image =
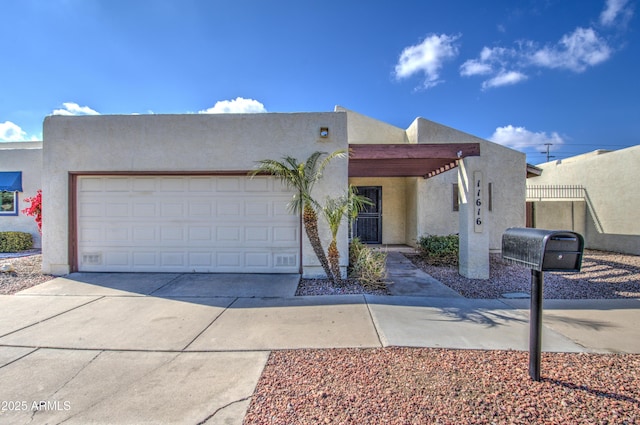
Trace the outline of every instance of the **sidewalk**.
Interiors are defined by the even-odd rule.
[[[0,412],[0,423],[61,422],[70,423],[240,423],[270,351],[279,349],[398,346],[479,349],[528,350],[528,300],[471,300],[452,294],[442,284],[412,269],[402,258],[391,255],[390,272],[405,295],[387,296],[354,295],[294,297],[295,276],[236,276],[226,279],[221,275],[136,274],[78,274],[56,279],[12,296],[0,296],[0,402],[7,404]],[[543,347],[545,351],[640,353],[640,300],[545,301]],[[256,296],[247,291],[260,279],[260,292],[278,291],[279,297]]]

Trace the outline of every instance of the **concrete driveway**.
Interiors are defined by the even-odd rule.
[[[365,296],[361,295],[294,297],[299,275],[215,275],[80,273],[50,281],[12,296],[0,296],[0,423],[135,423],[240,424],[270,351],[278,349],[399,346],[528,350],[528,305],[520,300],[477,300],[444,297],[437,287],[438,296]],[[640,352],[640,332],[634,324],[640,320],[640,299],[608,302],[546,302],[543,350],[554,351]]]

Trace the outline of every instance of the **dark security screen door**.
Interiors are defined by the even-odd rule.
[[[382,243],[382,224],[381,220],[382,210],[382,187],[378,186],[358,186],[356,188],[359,195],[367,196],[373,203],[373,205],[368,205],[359,213],[354,225],[354,229],[353,233],[354,237],[358,237],[363,243],[376,244]]]

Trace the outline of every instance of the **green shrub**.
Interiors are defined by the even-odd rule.
[[[429,264],[436,265],[458,265],[459,239],[458,235],[438,236],[431,235],[429,236],[423,236],[418,239],[418,247],[421,255]]]
[[[33,248],[33,239],[31,234],[23,232],[8,231],[6,232],[0,232],[0,252],[6,253],[9,252],[17,252]]]
[[[386,280],[387,276],[386,263],[387,253],[377,249],[372,249],[361,242],[358,238],[354,238],[351,242],[349,248],[349,276],[358,280],[366,289],[386,289]]]

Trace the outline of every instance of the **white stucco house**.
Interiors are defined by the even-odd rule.
[[[600,150],[561,160],[553,161],[538,165],[539,172],[537,176],[527,179],[527,189],[528,225],[532,227],[571,230],[584,235],[586,248],[640,255],[640,190],[638,184],[638,167],[640,167],[640,145],[614,151]]]
[[[36,195],[42,184],[42,142],[1,142],[0,147],[0,195],[1,199],[0,218],[0,231],[15,231],[31,233],[35,248],[41,247],[41,237],[37,225],[32,217],[24,215],[21,210],[29,206],[24,200]]]
[[[460,233],[460,273],[473,278],[489,278],[489,251],[500,251],[501,235],[507,227],[525,225],[525,154],[419,117],[405,130],[336,106],[334,112],[304,113],[145,115],[113,116],[49,116],[44,123],[42,183],[43,197],[43,270],[59,276],[74,271],[299,273],[310,277],[324,274],[301,227],[301,219],[286,209],[292,194],[271,176],[246,177],[260,159],[290,156],[303,160],[316,151],[331,152],[337,149],[351,149],[350,157],[333,161],[315,187],[313,196],[319,200],[344,194],[351,183],[375,201],[375,206],[360,215],[353,232],[369,243],[414,245],[419,235]],[[338,235],[343,269],[347,267],[348,230],[345,224]],[[319,228],[326,245],[331,235],[322,219]]]

